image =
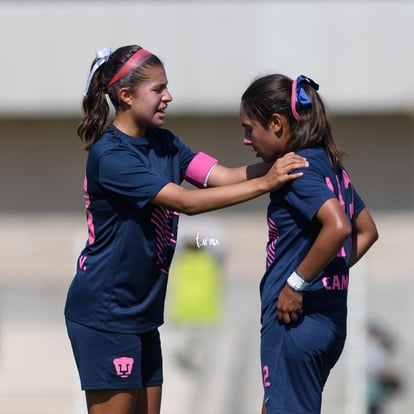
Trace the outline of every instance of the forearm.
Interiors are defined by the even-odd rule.
[[[170,208],[188,215],[194,215],[223,208],[238,204],[252,199],[262,195],[270,190],[270,186],[267,180],[263,178],[257,178],[240,183],[204,189],[187,190],[175,184],[168,184],[153,198],[153,203]]]
[[[352,250],[350,260],[350,267],[357,263],[364,255],[373,244],[378,238],[378,233],[374,222],[372,218],[367,209],[363,209],[353,220],[352,246]]]
[[[307,167],[308,163],[303,157],[297,156],[293,153],[289,153],[271,165],[260,163],[253,166],[228,169],[216,164],[216,160],[204,155],[200,155],[193,164],[194,159],[187,170],[186,179],[199,187],[204,186],[207,181],[208,188],[193,190],[187,190],[176,184],[170,183],[164,186],[154,198],[152,202],[187,214],[192,215],[227,207],[241,203],[278,189],[287,182],[301,177],[304,173],[292,171]],[[196,162],[203,157],[199,166]],[[201,170],[197,169],[201,166]]]
[[[343,245],[351,230],[350,227],[344,226],[335,227],[329,224],[323,226],[315,241],[305,257],[292,274],[288,278],[287,282],[280,292],[277,308],[277,318],[287,324],[291,323],[297,320],[302,311],[302,291],[306,286],[307,282],[311,282],[313,278],[323,270],[336,256]]]
[[[270,167],[270,164],[263,163],[259,163],[245,166],[233,168],[226,167],[219,164],[215,166],[209,177],[208,182],[208,187],[214,187],[234,184],[246,181],[246,180],[260,177],[267,173]]]
[[[349,236],[349,233],[346,229],[333,231],[328,228],[322,229],[308,253],[298,266],[297,271],[304,277],[306,281],[310,281],[326,267],[336,256]]]
[[[296,270],[308,281],[312,280],[315,276],[335,258],[347,239],[351,235],[352,229],[351,224],[341,208],[337,199],[333,198],[323,204],[317,213],[316,218],[321,224],[321,229],[319,233],[306,256],[298,266]]]
[[[365,254],[369,249],[373,243],[375,241],[373,241],[365,235],[361,234],[354,236],[353,237],[352,252],[351,254],[349,266],[351,267],[357,263]]]
[[[262,162],[237,168],[228,168],[217,164],[209,175],[207,184],[210,187],[233,184],[242,182],[248,180],[261,177],[268,173],[272,168],[275,174],[281,177],[287,174],[291,174],[296,169],[304,168],[308,166],[306,159],[291,152],[279,158],[272,164]],[[286,181],[285,177],[282,181]],[[294,174],[297,178],[299,176]]]

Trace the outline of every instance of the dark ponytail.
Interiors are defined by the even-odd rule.
[[[109,106],[106,99],[105,88],[103,80],[103,72],[102,68],[98,68],[92,78],[86,96],[83,97],[82,106],[84,116],[77,130],[78,135],[85,144],[85,150],[89,150],[92,146],[101,136],[105,128],[109,112]],[[96,58],[92,65],[91,70],[96,61]]]

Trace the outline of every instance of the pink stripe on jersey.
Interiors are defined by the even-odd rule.
[[[348,189],[351,182],[350,178],[345,170],[342,170],[342,173],[344,181],[344,185],[346,189]]]
[[[341,189],[339,179],[336,175],[337,184],[338,188],[338,199],[341,207],[345,212],[345,203]],[[332,183],[328,176],[327,178],[326,176],[326,183],[329,189],[335,194],[334,188]],[[343,246],[337,254],[337,257],[346,257],[346,252],[344,246]],[[346,189],[349,185],[350,180],[347,183],[345,179],[345,181],[345,187]],[[351,210],[353,209],[351,205]],[[352,213],[351,213],[351,219],[352,217]]]
[[[176,242],[176,235],[172,229],[173,217],[178,215],[178,213],[163,207],[158,206],[153,209],[150,220],[154,227],[156,237],[157,249],[157,263],[160,267],[161,272],[168,274],[169,268],[169,264],[168,257],[165,256],[165,249],[168,247],[175,246]]]
[[[347,190],[350,186],[351,181],[350,178],[345,170],[342,171],[344,182],[345,187]],[[351,218],[353,217],[355,213],[354,196],[353,191],[352,194],[352,200],[350,204],[350,214]]]
[[[93,217],[91,212],[89,209],[90,204],[90,200],[89,195],[87,189],[87,179],[85,175],[84,181],[84,185],[83,190],[84,188],[84,194],[86,213],[87,218],[88,234],[88,238],[89,244],[93,244],[95,240],[95,234],[94,230]]]
[[[202,152],[198,152],[194,157],[190,163],[187,169],[185,176],[186,180],[198,187],[207,187],[207,182],[210,175],[215,166],[217,165],[218,161],[214,158]]]
[[[274,260],[276,256],[276,245],[278,241],[279,237],[279,230],[277,227],[275,222],[269,217],[267,221],[268,221],[268,233],[269,239],[266,250],[267,250],[267,266],[269,267],[272,263]]]
[[[345,211],[345,204],[344,199],[342,194],[339,179],[337,175],[336,177],[338,189],[338,198],[341,206]]]
[[[335,193],[333,185],[329,177],[325,177],[325,179],[327,186],[332,193]]]

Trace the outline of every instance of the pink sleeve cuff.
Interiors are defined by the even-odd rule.
[[[216,159],[202,152],[198,152],[194,157],[190,163],[188,167],[185,175],[185,179],[191,183],[198,187],[207,187],[208,179],[212,171],[218,162]]]

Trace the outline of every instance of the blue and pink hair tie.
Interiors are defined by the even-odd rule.
[[[317,91],[319,89],[319,85],[309,78],[303,75],[299,75],[297,79],[292,82],[291,103],[291,108],[293,116],[297,120],[301,119],[299,112],[303,107],[307,107],[313,105],[307,94],[303,86],[305,84],[310,86]]]

